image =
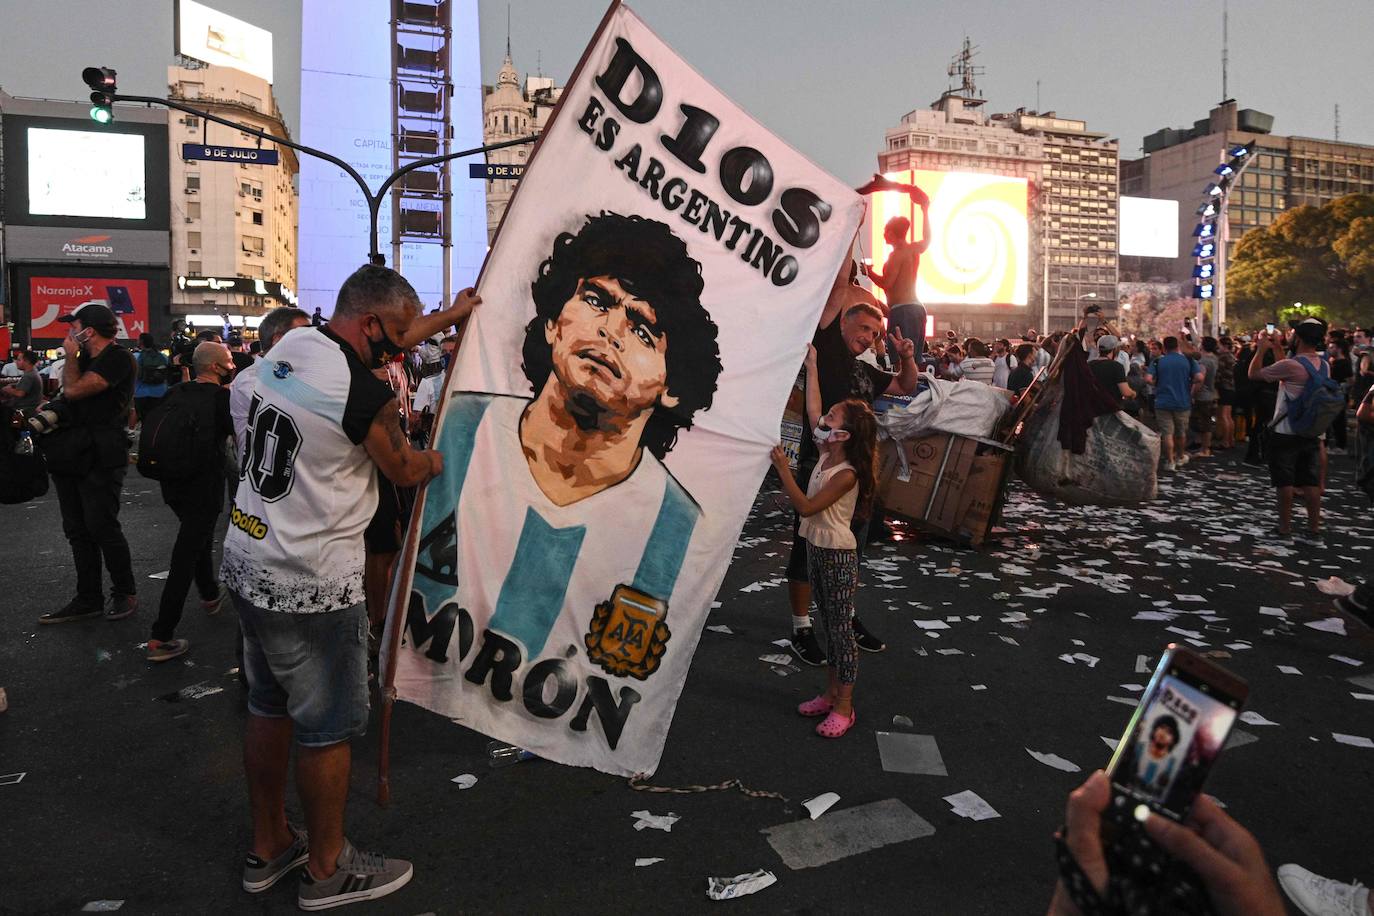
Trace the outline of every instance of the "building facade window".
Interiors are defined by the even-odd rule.
[[[199,249],[201,246],[201,232],[197,231],[191,231],[187,233],[187,246],[191,249]]]

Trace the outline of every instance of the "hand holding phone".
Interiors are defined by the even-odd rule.
[[[1286,912],[1261,848],[1253,835],[1205,796],[1198,797],[1186,826],[1156,815],[1148,816],[1143,831],[1165,852],[1194,871],[1218,916],[1283,916]],[[1065,847],[1099,898],[1106,898],[1112,867],[1103,847],[1102,816],[1111,799],[1111,784],[1103,771],[1098,770],[1069,795],[1065,813]],[[1063,881],[1059,882],[1049,909],[1051,916],[1080,916]]]
[[[1184,646],[1168,645],[1106,769],[1111,795],[1101,818],[1106,859],[1143,893],[1196,895],[1202,892],[1197,875],[1182,867],[1144,829],[1149,819],[1163,817],[1180,824],[1189,814],[1249,694],[1245,681]]]

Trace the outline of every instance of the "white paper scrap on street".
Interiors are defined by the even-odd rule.
[[[97,900],[86,903],[82,908],[81,912],[115,912],[121,909],[125,902],[123,899],[115,900],[110,900]]]
[[[1336,742],[1351,746],[1365,748],[1374,748],[1374,741],[1367,737],[1350,735],[1332,732],[1332,737]]]
[[[945,796],[944,800],[952,806],[952,813],[976,821],[980,821],[1000,817],[999,813],[992,808],[987,802],[971,790],[967,790],[953,795]]]
[[[650,866],[665,861],[662,857],[645,857],[643,858],[637,858],[634,863],[636,867],[643,867]]]
[[[1067,772],[1079,772],[1081,767],[1053,753],[1041,752],[1036,751],[1026,748],[1027,752],[1038,761],[1048,766]]]
[[[758,123],[622,5],[608,11],[546,127],[512,198],[477,284],[483,303],[470,317],[434,422],[433,445],[444,457],[443,471],[422,490],[399,565],[387,644],[400,644],[389,664],[398,697],[549,760],[624,776],[655,772],[695,651],[779,437],[779,421],[836,276],[846,264],[865,209],[861,196]],[[786,583],[780,575],[751,586],[770,590]]]
[[[460,789],[468,789],[475,785],[477,781],[477,777],[471,774],[461,774],[450,781],[457,784]]]
[[[1344,619],[1337,617],[1330,617],[1315,621],[1309,621],[1303,624],[1311,629],[1343,635],[1347,635]]]
[[[670,832],[674,824],[682,817],[671,812],[665,815],[655,815],[646,810],[640,810],[631,813],[637,819],[633,826],[635,830],[639,831],[649,828]]]
[[[1337,654],[1333,654],[1328,657],[1344,664],[1356,667],[1360,666],[1364,663],[1360,660]]]
[[[1301,675],[1302,673],[1299,669],[1293,666],[1285,665],[1278,665],[1277,667],[1279,671],[1287,675]]]
[[[738,875],[730,878],[718,877],[708,878],[708,897],[713,900],[724,900],[753,894],[774,884],[777,880],[773,873],[761,869],[752,873]]]
[[[1252,710],[1248,710],[1240,714],[1240,721],[1253,726],[1278,725],[1279,723],[1270,720],[1258,712]]]
[[[839,801],[840,796],[832,792],[826,792],[802,803],[808,812],[812,821],[817,819]]]

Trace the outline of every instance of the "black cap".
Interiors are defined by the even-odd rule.
[[[1312,346],[1319,346],[1325,337],[1327,330],[1326,324],[1318,319],[1314,318],[1308,318],[1299,323],[1295,329],[1296,335],[1302,340]]]
[[[88,302],[67,315],[60,316],[57,321],[70,323],[80,319],[84,327],[94,328],[98,330],[106,329],[112,331],[117,327],[117,321],[115,315],[107,305],[97,302]]]

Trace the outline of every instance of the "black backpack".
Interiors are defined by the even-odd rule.
[[[204,473],[221,461],[215,439],[215,391],[212,387],[191,383],[184,383],[172,387],[145,419],[140,434],[137,467],[140,474],[146,478],[158,481],[186,480]]]
[[[138,381],[144,384],[153,386],[165,384],[167,380],[169,362],[166,356],[158,350],[152,349],[145,349],[140,351],[138,356],[139,368]]]

